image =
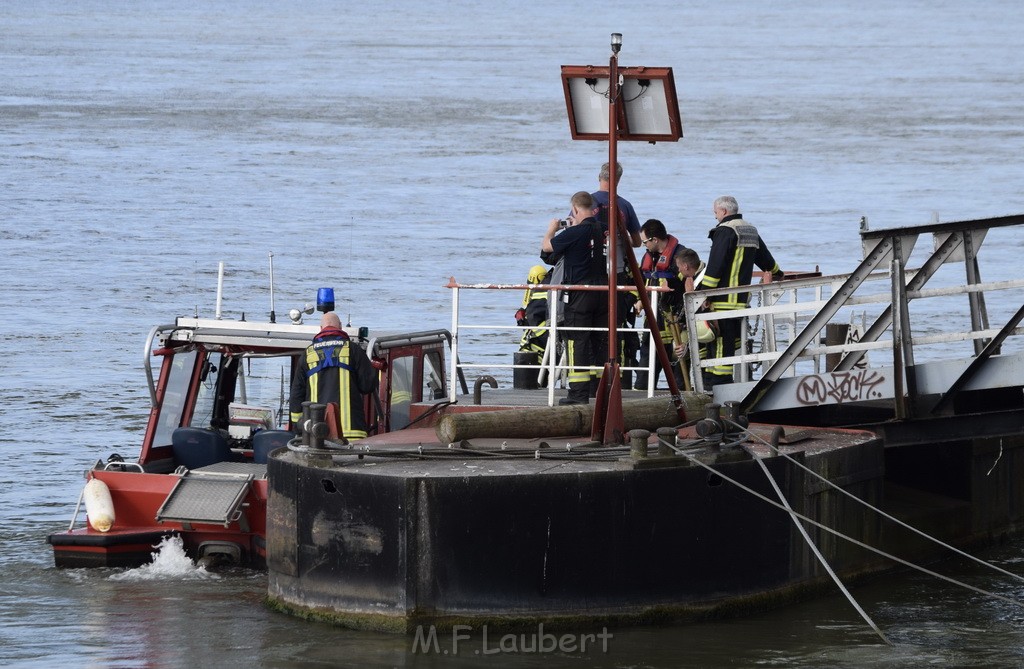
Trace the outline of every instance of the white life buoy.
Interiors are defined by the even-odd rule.
[[[109,488],[104,482],[96,478],[91,478],[84,488],[84,501],[89,525],[95,530],[102,532],[110,531],[115,519],[114,508]]]

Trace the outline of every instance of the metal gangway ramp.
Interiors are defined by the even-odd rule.
[[[689,331],[693,331],[696,319],[745,318],[739,354],[729,358],[700,360],[694,367],[734,364],[734,383],[713,388],[716,402],[737,402],[746,413],[787,417],[827,416],[832,424],[859,424],[867,422],[948,418],[987,412],[984,421],[991,430],[1020,425],[1024,370],[1024,328],[1018,327],[1024,315],[1024,279],[1012,277],[983,281],[977,255],[990,230],[1024,225],[1024,214],[994,218],[873,230],[861,219],[862,263],[850,274],[807,278],[691,293],[684,302]],[[707,295],[750,292],[748,309],[718,313],[696,313]],[[979,429],[969,422],[938,420],[935,429]],[[907,268],[917,245],[925,258],[917,268]],[[690,342],[691,361],[700,358],[697,342]],[[1024,229],[1018,228],[1017,244],[1024,244]],[[695,386],[703,391],[700,374],[695,374]],[[930,238],[931,251],[922,246]],[[875,416],[864,422],[861,415]]]

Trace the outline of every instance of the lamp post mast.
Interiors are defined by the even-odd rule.
[[[620,250],[637,291],[658,359],[665,370],[671,370],[671,364],[663,344],[631,243],[626,224],[620,217],[617,189],[617,141],[679,141],[682,131],[671,68],[625,68],[620,72],[618,58],[622,45],[622,34],[612,32],[607,91],[602,94],[596,86],[605,68],[594,66],[562,66],[562,79],[571,131],[574,139],[604,140],[605,136],[601,131],[600,113],[592,115],[591,110],[602,102],[598,96],[606,96],[608,101],[608,118],[607,133],[609,158],[608,213],[608,309],[608,351],[596,397],[591,432],[591,440],[607,444],[624,443],[624,424],[622,408],[622,385],[619,359],[618,264]],[[667,381],[680,422],[686,422],[686,414],[674,376],[667,373]],[[657,117],[655,128],[642,123],[635,129],[630,126],[631,110],[646,118],[652,110]],[[622,99],[622,78],[636,80],[637,94],[627,102]]]
[[[611,52],[609,68],[609,196],[608,219],[609,242],[608,255],[608,321],[609,325],[608,338],[608,363],[617,363],[618,356],[617,307],[617,280],[616,271],[618,258],[617,253],[618,231],[617,174],[617,118],[619,90],[617,57],[621,47],[621,34],[614,32],[611,36]]]
[[[608,346],[607,357],[597,395],[593,417],[591,436],[593,440],[608,444],[624,443],[624,426],[621,396],[621,376],[618,360],[617,268],[618,254],[619,217],[617,198],[617,151],[619,80],[617,57],[621,49],[622,35],[614,32],[611,36],[611,53],[609,67],[609,121],[608,128],[609,152],[608,257]]]

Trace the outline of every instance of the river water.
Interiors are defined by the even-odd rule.
[[[267,260],[273,254],[277,314],[310,300],[321,284],[336,287],[340,311],[370,329],[448,327],[451,322],[448,282],[519,282],[533,263],[547,219],[564,214],[571,192],[593,188],[608,145],[570,139],[558,68],[564,64],[607,64],[609,33],[624,33],[620,64],[673,67],[686,136],[678,143],[620,143],[621,189],[643,218],[659,217],[685,243],[705,253],[713,197],[733,193],[785,268],[849,272],[859,259],[858,222],[865,215],[874,228],[1024,213],[1024,70],[1014,48],[1024,23],[1017,0],[971,3],[948,0],[785,2],[524,3],[507,0],[324,2],[113,3],[96,0],[11,0],[0,5],[0,449],[0,664],[11,666],[167,667],[434,666],[747,667],[1021,666],[1023,611],[921,576],[884,579],[854,591],[895,645],[884,646],[839,595],[748,619],[682,627],[613,630],[608,647],[581,653],[535,653],[415,652],[408,638],[343,630],[294,620],[264,609],[265,576],[252,572],[205,573],[166,549],[154,567],[128,571],[56,571],[43,537],[69,523],[88,466],[115,451],[134,456],[148,412],[141,351],[149,328],[181,314],[213,315],[217,262],[226,262],[223,315],[265,317],[271,308]],[[994,231],[982,251],[982,272],[1015,275],[1024,244],[1020,231]],[[956,563],[949,572],[1010,597],[1024,598],[1023,588]],[[1024,573],[1022,544],[1008,544],[984,554],[1005,568]],[[517,295],[505,306],[480,307],[479,317],[510,325]],[[1020,297],[989,304],[996,313],[1016,310]],[[489,355],[507,358],[513,344],[500,340]]]

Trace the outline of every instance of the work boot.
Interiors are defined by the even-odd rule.
[[[566,397],[559,399],[558,405],[577,405],[582,404],[584,405],[589,403],[589,382],[575,382],[569,384],[569,389]]]

